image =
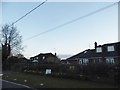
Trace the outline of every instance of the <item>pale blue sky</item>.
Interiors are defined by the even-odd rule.
[[[55,27],[59,25],[74,19],[106,6],[111,4],[115,2],[64,2],[48,2],[43,5],[18,22],[15,24],[23,37],[23,45],[25,47],[23,53],[26,57],[30,57],[36,55],[40,53],[46,53],[50,52],[54,53],[55,52],[55,50],[58,55],[63,54],[73,55],[83,51],[84,50],[90,48],[94,48],[94,44],[95,40],[98,44],[102,44],[116,42],[118,41],[118,6],[116,5],[93,15],[80,20],[70,24],[51,32],[41,35],[30,40],[28,40],[24,41],[26,39],[37,34]],[[2,4],[2,12],[3,16],[2,20],[2,24],[6,24],[4,23],[10,24],[15,21],[36,6],[40,4],[40,2],[5,2],[3,3]]]

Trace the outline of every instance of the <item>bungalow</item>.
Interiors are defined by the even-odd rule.
[[[38,62],[39,64],[44,63],[60,63],[60,61],[57,57],[56,54],[54,55],[51,53],[41,53],[35,56],[30,58],[32,60],[38,60]]]
[[[86,65],[92,63],[105,63],[114,64],[118,63],[118,62],[120,59],[120,42],[112,43],[105,44],[103,45],[97,45],[97,42],[95,42],[95,49],[88,49],[71,57],[66,59],[66,60],[72,64],[79,64]]]

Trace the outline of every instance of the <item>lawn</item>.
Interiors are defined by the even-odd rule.
[[[2,78],[5,80],[11,81],[27,85],[34,88],[114,88],[116,87],[108,84],[98,83],[97,83],[90,81],[84,81],[78,80],[68,79],[58,78],[46,76],[42,76],[34,74],[25,73],[17,72],[6,72],[2,73],[4,74]]]

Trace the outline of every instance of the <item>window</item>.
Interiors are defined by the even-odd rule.
[[[96,50],[97,53],[102,52],[102,47],[97,47]]]
[[[88,64],[89,62],[89,60],[87,59],[83,59],[83,64]]]
[[[100,63],[101,61],[100,57],[99,59],[98,57],[96,60],[95,58],[95,63]]]
[[[98,63],[99,63],[99,59],[96,59],[95,62]]]
[[[75,68],[75,66],[70,66],[69,68],[70,70],[74,70]]]
[[[110,52],[114,51],[114,46],[108,46],[107,48],[108,52]]]
[[[35,57],[36,60],[38,60],[38,57]]]
[[[44,61],[45,57],[45,56],[43,56],[42,58]]]
[[[80,58],[79,63],[80,64],[82,64],[82,60]]]
[[[114,58],[106,58],[106,63],[113,64],[115,63]]]
[[[79,62],[79,64],[88,64],[89,62],[89,60],[87,59],[80,59]]]
[[[99,62],[103,62],[102,61],[99,57]]]

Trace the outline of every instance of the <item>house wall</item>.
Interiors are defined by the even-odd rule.
[[[30,58],[32,60],[38,60],[38,64],[49,63],[60,63],[60,59],[57,58],[56,55],[51,54],[53,53],[47,53],[45,54],[40,54]]]
[[[104,63],[113,64],[117,64],[120,60],[120,42],[116,42],[118,43],[113,43],[101,45],[97,46],[96,44],[95,49],[89,50],[82,51],[84,52],[82,53],[81,51],[81,53],[70,58],[68,58],[68,61],[72,64],[76,61],[76,57],[78,59],[78,63],[81,64],[85,64],[85,59],[88,60],[86,64],[95,63]],[[101,50],[98,49],[101,48]],[[84,53],[85,51],[87,53]]]
[[[60,60],[54,57],[49,57],[45,59],[44,62],[49,63],[60,63]]]

